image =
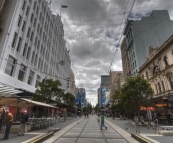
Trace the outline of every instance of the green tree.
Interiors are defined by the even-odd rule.
[[[54,81],[51,79],[47,79],[45,80],[43,81],[45,82],[41,82],[37,85],[39,86],[36,91],[34,95],[33,96],[33,100],[43,102],[48,103],[52,100],[50,99],[57,99],[55,100],[60,102],[62,97],[63,97],[64,91],[64,90],[60,88],[61,86],[61,84],[59,80]]]
[[[73,94],[72,96],[72,94],[68,92],[69,93],[64,94],[62,98],[62,100],[65,102],[63,103],[67,105],[67,111],[69,115],[72,113],[76,112],[75,111],[74,107],[75,103],[75,98]]]
[[[126,109],[130,110],[134,110],[139,111],[141,105],[142,106],[150,106],[152,105],[152,101],[151,100],[154,94],[154,92],[150,85],[149,81],[140,76],[135,76],[137,77],[131,77],[127,78],[127,80],[123,85],[121,89],[121,93],[119,97],[120,102],[119,103],[119,107],[120,107],[126,110]]]
[[[94,108],[95,112],[97,113],[101,112],[101,107],[100,109],[99,104],[98,102]]]
[[[114,110],[119,110],[118,102],[120,101],[121,91],[117,90],[115,90],[115,94],[113,96],[112,94],[111,101],[112,101],[111,108],[114,112]]]

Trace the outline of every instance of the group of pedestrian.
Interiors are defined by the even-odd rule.
[[[6,110],[2,107],[0,109],[0,131],[3,132],[4,132],[4,137],[2,139],[4,140],[9,138],[9,135],[10,131],[13,121],[13,116],[9,111],[9,110],[4,111]]]
[[[10,110],[5,110],[2,106],[0,109],[0,132],[3,132],[4,134],[3,138],[1,139],[6,140],[9,138],[10,131],[13,121],[13,115],[8,111]],[[20,123],[19,134],[18,134],[19,136],[22,135],[24,136],[25,130],[25,126],[28,121],[28,116],[27,111],[24,111],[21,115],[20,119]]]

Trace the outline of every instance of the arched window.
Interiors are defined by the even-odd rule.
[[[168,65],[168,61],[166,56],[165,55],[163,60],[165,64],[165,67],[169,66]]]
[[[153,70],[153,74],[158,74],[160,70],[161,69],[157,66],[155,66]]]
[[[146,75],[147,79],[149,79],[148,72],[146,70]]]

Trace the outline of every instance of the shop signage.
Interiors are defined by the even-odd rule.
[[[159,103],[161,104],[155,104],[155,106],[160,107],[167,106],[167,104],[163,104]]]
[[[168,101],[173,101],[173,93],[168,93]]]

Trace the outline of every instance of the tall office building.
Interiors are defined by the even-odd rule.
[[[86,106],[86,93],[85,88],[76,88],[76,105],[77,105],[81,106],[82,104],[82,107]]]
[[[127,60],[122,63],[127,63],[125,68],[123,65],[123,70],[127,72],[127,68],[129,74],[137,75],[139,70],[139,67],[141,67],[147,59],[147,58],[149,54],[149,48],[150,46],[155,47],[153,48],[160,47],[173,33],[173,22],[170,18],[167,10],[156,10],[152,12],[150,16],[146,17],[142,17],[141,20],[129,20],[125,29],[124,34],[126,42],[124,45],[124,41],[122,44],[122,49],[125,46],[125,47],[127,58],[124,58],[124,52],[122,52],[122,60]],[[126,74],[128,73],[123,73]]]
[[[100,101],[101,99],[101,105],[100,105],[102,108],[106,106],[106,91],[107,93],[110,89],[110,76],[108,75],[101,75],[101,79],[100,90],[97,91],[101,92],[99,94],[101,98]]]
[[[60,15],[53,15],[46,0],[6,0],[4,6],[3,10],[1,14],[1,25],[2,31],[0,31],[0,52],[1,56],[0,61],[0,82],[7,85],[17,88],[23,89],[31,92],[35,92],[38,82],[42,81],[45,77],[55,79],[53,80],[59,79],[62,85],[62,88],[68,91],[66,80],[62,80],[70,78],[70,69],[71,61],[69,55],[69,53],[66,48],[65,45],[63,25],[61,19]]]

